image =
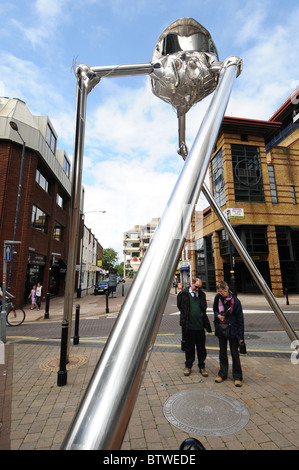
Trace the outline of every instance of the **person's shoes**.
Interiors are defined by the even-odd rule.
[[[200,372],[203,377],[208,377],[208,373],[207,373],[206,369],[202,368],[204,369],[200,369]]]
[[[241,387],[242,385],[242,381],[238,380],[235,380],[235,386],[237,387]]]
[[[217,383],[221,383],[223,381],[222,377],[218,376],[215,378],[215,382]]]
[[[184,370],[184,374],[185,376],[189,376],[191,372],[191,369],[189,368],[185,368]]]

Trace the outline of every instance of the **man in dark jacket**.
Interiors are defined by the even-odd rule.
[[[190,375],[192,366],[195,359],[195,347],[196,347],[199,371],[204,377],[208,376],[205,366],[205,361],[207,354],[205,346],[205,331],[212,332],[209,320],[206,313],[207,308],[206,295],[201,289],[202,285],[202,281],[198,278],[192,280],[191,286],[182,290],[177,297],[177,305],[180,311],[180,325],[183,331],[183,335],[185,339],[185,364],[184,375]]]

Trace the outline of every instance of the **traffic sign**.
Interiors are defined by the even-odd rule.
[[[11,245],[5,245],[5,261],[7,262],[11,261]]]

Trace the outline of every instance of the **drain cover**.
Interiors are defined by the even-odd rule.
[[[198,435],[213,436],[220,436],[235,433],[244,427],[249,421],[249,413],[246,407],[238,401],[228,396],[212,391],[187,390],[178,393],[170,397],[165,403],[163,408],[164,414],[167,420],[176,427],[186,432]]]

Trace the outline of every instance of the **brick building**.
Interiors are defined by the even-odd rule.
[[[287,288],[289,292],[299,292],[299,115],[299,89],[278,109],[269,121],[265,121],[228,117],[224,118],[209,165],[210,183],[214,197],[222,210],[230,214],[230,222],[275,296],[282,296]],[[216,281],[224,278],[229,284],[231,265],[234,265],[235,274],[238,292],[249,293],[259,292],[258,288],[242,260],[230,242],[228,236],[211,208],[207,208],[192,232],[192,252],[191,257],[193,274],[200,276],[206,289],[215,290]]]
[[[24,102],[18,99],[0,98],[0,269],[2,281],[3,247],[4,240],[12,240],[14,231],[23,145],[21,137],[25,143],[25,149],[18,221],[15,240],[22,242],[15,247],[16,253],[13,258],[13,265],[10,290],[16,297],[18,305],[27,301],[31,286],[39,282],[43,285],[45,294],[48,290],[54,294],[63,294],[66,270],[68,227],[71,187],[69,158],[63,150],[57,150],[57,135],[49,117],[33,116]],[[18,133],[10,127],[10,120],[18,125]],[[10,262],[7,262],[7,286],[9,281]]]

